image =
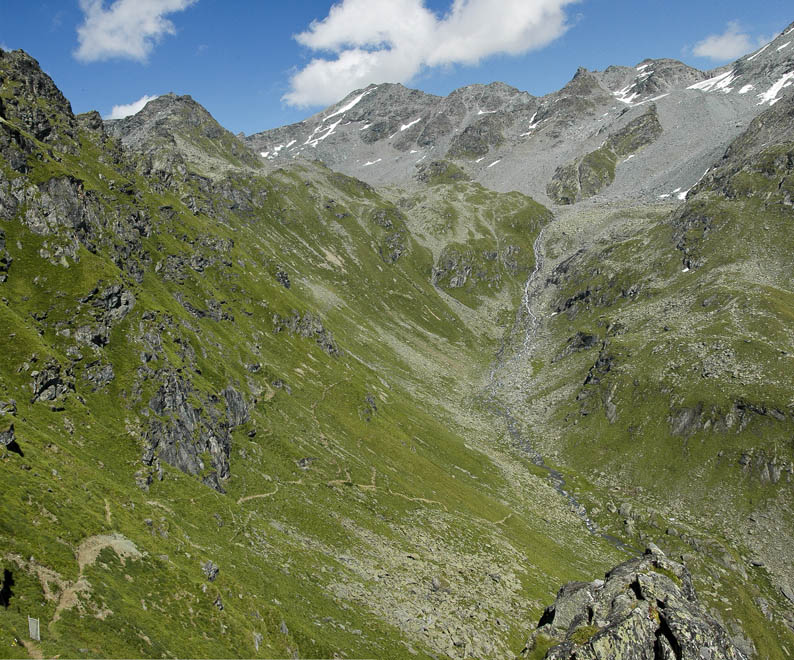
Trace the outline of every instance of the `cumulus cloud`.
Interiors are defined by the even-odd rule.
[[[145,61],[155,45],[166,35],[174,35],[176,30],[172,22],[164,17],[168,14],[184,10],[193,4],[198,0],[116,0],[106,9],[104,0],[80,0],[79,4],[84,16],[84,22],[77,28],[79,46],[74,56],[81,61],[88,62],[117,58]]]
[[[307,30],[295,37],[299,43],[315,51],[325,52],[291,77],[291,89],[283,98],[288,104],[301,107],[335,102],[353,89],[375,82],[407,82],[424,68],[458,64],[476,65],[484,58],[497,54],[515,55],[546,46],[567,31],[565,7],[580,0],[454,0],[447,14],[441,18],[427,8],[424,0],[343,0],[332,7],[326,19],[312,22]]]
[[[707,58],[716,61],[724,61],[733,60],[754,50],[760,44],[759,40],[753,40],[747,33],[742,31],[740,24],[736,21],[730,21],[722,34],[710,35],[696,44],[693,50],[694,55]]]
[[[109,114],[104,117],[106,119],[121,119],[135,114],[141,110],[149,102],[159,97],[157,95],[153,96],[144,95],[143,97],[129,104],[115,105]]]

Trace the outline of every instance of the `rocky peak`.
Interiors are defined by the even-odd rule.
[[[242,142],[218,123],[207,110],[188,95],[180,96],[170,93],[152,100],[139,112],[123,119],[106,121],[105,126],[108,133],[119,139],[126,148],[143,154],[148,157],[149,169],[166,171],[180,168],[183,164],[203,175],[214,176],[234,167],[261,167],[258,159],[246,149]]]
[[[598,77],[593,73],[583,67],[579,67],[573,77],[558,93],[561,96],[569,95],[573,96],[590,97],[599,97],[608,98],[608,92],[602,86]]]
[[[657,59],[655,60],[645,60],[637,68],[643,67],[640,74],[641,79],[637,81],[636,91],[642,95],[654,95],[668,92],[673,89],[681,89],[706,78],[706,74],[677,60],[671,59]]]
[[[0,117],[13,125],[16,129],[26,132],[34,138],[63,151],[75,153],[77,129],[75,120],[70,104],[47,74],[42,71],[38,62],[26,52],[19,50],[8,52],[0,49]]]
[[[107,120],[106,125],[110,133],[120,138],[125,145],[133,147],[153,135],[164,136],[175,131],[180,132],[198,128],[210,139],[222,136],[223,130],[205,109],[193,100],[190,95],[178,96],[172,92],[151,100],[137,113],[122,119]]]
[[[680,90],[704,80],[708,75],[681,62],[673,59],[652,59],[648,58],[639,63],[636,67],[610,67],[598,75],[603,84],[621,101],[628,104],[641,102],[675,90]]]
[[[794,27],[790,26],[773,40],[739,59],[731,65],[718,68],[708,72],[707,79],[689,87],[708,93],[723,93],[742,98],[747,102],[759,106],[772,106],[783,96],[794,90]]]

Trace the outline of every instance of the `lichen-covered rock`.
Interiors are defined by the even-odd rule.
[[[549,639],[558,642],[549,649],[544,657],[548,660],[743,660],[746,656],[736,648],[726,632],[699,604],[688,569],[668,558],[652,543],[644,555],[621,564],[606,574],[605,579],[588,583],[576,582],[562,586],[554,603],[547,607],[523,652],[525,656],[542,643],[548,648]]]

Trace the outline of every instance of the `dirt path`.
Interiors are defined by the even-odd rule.
[[[69,583],[60,595],[53,617],[49,624],[49,630],[59,620],[63,611],[70,609],[79,605],[81,595],[89,596],[91,589],[91,585],[83,575],[85,568],[95,563],[102,550],[108,547],[112,548],[123,563],[129,558],[134,560],[141,559],[142,555],[133,542],[118,533],[109,535],[98,535],[86,538],[78,547],[76,554],[79,570],[79,576],[73,583]]]
[[[237,501],[238,505],[250,500],[270,497],[276,494],[279,489],[277,483],[275,489],[271,492],[267,493],[257,494],[240,497]]]
[[[42,651],[37,643],[31,640],[24,640],[19,640],[28,653],[31,658],[42,660],[43,656]]]

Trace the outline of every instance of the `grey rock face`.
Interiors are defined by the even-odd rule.
[[[162,418],[152,422],[145,436],[144,464],[150,466],[160,459],[191,475],[200,476],[204,483],[221,492],[225,492],[221,484],[230,474],[231,429],[248,420],[248,409],[241,394],[230,386],[223,392],[223,401],[218,397],[210,397],[203,402],[190,382],[179,373],[165,373],[165,380],[149,404],[150,409]]]
[[[8,252],[6,248],[6,241],[4,232],[0,230],[0,283],[6,282],[10,266],[13,260]]]
[[[215,580],[219,572],[219,567],[213,561],[209,560],[202,564],[202,570],[207,578],[211,582]]]
[[[223,391],[223,395],[226,402],[228,423],[232,428],[245,424],[249,419],[249,413],[248,408],[242,394],[237,391],[233,387],[229,386]]]
[[[15,440],[15,434],[14,425],[11,423],[10,427],[3,431],[0,431],[0,445],[6,447],[12,444]]]
[[[82,326],[76,330],[75,337],[78,342],[102,347],[107,345],[110,340],[110,333],[114,325],[122,321],[133,308],[135,303],[135,296],[120,284],[104,286],[101,290],[98,285],[87,295],[80,299],[81,304],[90,304],[94,320],[94,324]]]
[[[558,642],[543,656],[548,660],[668,660],[745,660],[746,656],[735,646],[723,628],[700,607],[688,570],[683,565],[669,559],[652,543],[644,556],[623,563],[606,574],[605,579],[589,583],[571,583],[561,588],[554,603],[547,607],[536,629],[532,633],[522,654],[527,655],[537,644],[551,640]]]
[[[22,50],[8,52],[0,50],[0,54],[6,74],[15,87],[13,96],[6,98],[0,109],[0,116],[33,136],[38,140],[52,144],[62,151],[77,153],[76,136],[77,128],[70,104],[51,79],[41,70],[37,61]],[[24,152],[33,145],[26,145],[24,140],[10,127],[3,125],[0,129],[0,135],[11,137],[9,141],[0,138],[0,153],[5,153],[4,144],[11,147],[13,143]]]
[[[75,389],[73,372],[70,367],[64,371],[56,360],[50,360],[39,370],[34,371],[30,374],[32,381],[31,386],[33,393],[31,403],[38,401],[56,401]]]

